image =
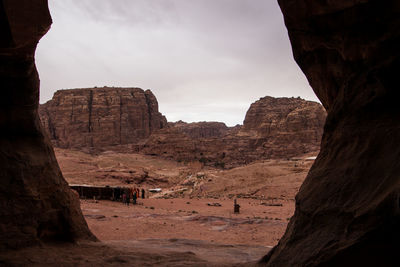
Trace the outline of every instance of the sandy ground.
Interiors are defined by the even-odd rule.
[[[207,241],[222,244],[232,244],[271,246],[275,245],[285,230],[289,218],[293,212],[293,202],[282,202],[283,206],[265,206],[262,201],[251,199],[239,199],[240,209],[240,214],[233,213],[233,201],[228,199],[224,200],[208,199],[148,199],[140,200],[137,205],[126,206],[119,202],[103,201],[83,200],[81,205],[83,213],[91,230],[102,241],[117,240],[171,239],[190,239]],[[207,206],[217,203],[222,206]]]
[[[97,155],[91,155],[76,151],[56,149],[56,155],[65,178],[71,184],[79,184],[119,186],[136,186],[147,189],[157,187],[163,188],[161,193],[151,194],[145,199],[139,199],[138,204],[126,206],[120,202],[104,200],[81,200],[81,208],[89,227],[101,242],[97,243],[81,243],[77,245],[50,245],[4,253],[0,253],[0,265],[9,266],[174,266],[249,266],[253,264],[269,251],[277,243],[284,232],[288,222],[294,211],[294,198],[313,161],[302,159],[262,161],[228,170],[205,168],[198,163],[180,163],[143,155],[108,152]],[[233,213],[233,202],[235,198],[240,206],[240,214]]]
[[[107,152],[97,155],[90,155],[78,151],[55,149],[56,155],[61,169],[66,180],[71,184],[80,184],[108,186],[137,186],[145,189],[159,187],[163,189],[163,193],[159,196],[167,194],[171,197],[199,197],[203,198],[248,197],[262,199],[293,200],[313,161],[301,159],[261,161],[228,170],[203,167],[199,162],[189,163],[180,163],[159,158],[137,154],[130,154]]]
[[[126,206],[119,202],[105,201],[81,200],[81,207],[90,228],[101,241],[120,240],[175,239],[199,240],[221,244],[274,246],[282,235],[294,210],[294,198],[312,163],[304,159],[288,160],[274,160],[258,162],[228,170],[205,168],[198,163],[180,163],[146,155],[108,152],[97,155],[91,155],[76,151],[56,149],[56,155],[64,175],[70,184],[85,184],[119,186],[135,186],[147,189],[154,187],[162,187],[162,193],[152,194],[145,199],[140,199],[137,205]],[[239,214],[233,213],[233,202],[235,198],[241,207]]]

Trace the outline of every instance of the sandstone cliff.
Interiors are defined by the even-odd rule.
[[[165,118],[158,110],[158,103],[153,93],[149,90],[144,91],[139,88],[124,88],[105,87],[99,88],[60,90],[55,93],[52,100],[40,106],[40,114],[41,120],[52,141],[55,146],[63,148],[83,148],[88,147],[99,149],[109,146],[112,146],[137,143],[145,139],[153,132],[166,126],[167,123]]]
[[[296,211],[290,221],[285,234],[277,245],[263,260],[267,266],[399,266],[400,214],[400,165],[399,161],[400,149],[398,142],[400,138],[399,123],[400,107],[398,103],[399,96],[398,75],[400,67],[400,1],[390,0],[386,1],[358,0],[350,1],[278,0],[284,15],[296,61],[304,72],[315,92],[328,112],[320,153],[296,197]]]
[[[198,139],[203,138],[207,138],[222,137],[226,134],[229,129],[224,123],[220,122],[204,122],[186,123],[182,121],[180,121],[173,123],[169,123],[169,126],[177,128],[181,132],[185,134],[191,138]]]
[[[238,135],[247,137],[260,143],[256,149],[264,150],[266,154],[272,157],[287,157],[299,155],[313,151],[319,151],[319,148],[326,116],[325,109],[318,103],[310,101],[306,101],[300,98],[282,98],[264,97],[252,104],[246,114],[243,126]]]
[[[316,93],[328,112],[320,153],[296,199],[296,211],[289,223],[286,233],[269,255],[264,258],[264,264],[271,266],[398,266],[398,241],[400,237],[400,211],[399,206],[400,184],[399,111],[398,71],[400,67],[400,7],[398,1],[392,0],[384,1],[362,0],[347,1],[279,0],[293,47],[295,59],[306,75]],[[38,40],[46,33],[51,23],[46,1],[4,0],[0,2],[0,27],[3,33],[0,43],[1,120],[0,153],[1,170],[0,177],[0,247],[25,246],[45,239],[70,240],[92,237],[82,216],[76,199],[70,191],[60,172],[48,139],[43,135],[37,112],[39,80],[34,62],[34,53]]]
[[[153,133],[143,147],[142,152],[147,154],[156,155],[181,161],[199,161],[207,165],[222,167],[231,167],[252,162],[260,159],[285,158],[303,155],[309,152],[318,152],[326,114],[325,110],[320,104],[298,98],[282,98],[264,97],[252,104],[246,115],[243,126],[228,128],[224,124],[207,122],[195,123],[186,123],[180,122],[172,124],[169,127]]]
[[[17,1],[5,0],[0,2],[0,27],[2,36],[0,42],[0,138],[0,250],[7,248],[17,248],[37,244],[43,241],[74,241],[80,239],[95,239],[89,230],[80,210],[78,198],[73,194],[63,177],[58,165],[50,142],[42,130],[38,114],[39,79],[34,60],[35,49],[39,39],[50,29],[51,21],[46,0],[29,1],[25,0]]]

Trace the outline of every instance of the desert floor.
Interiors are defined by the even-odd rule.
[[[313,161],[305,160],[309,155],[296,159],[262,161],[228,170],[224,170],[205,167],[198,163],[181,163],[143,155],[108,152],[96,155],[87,154],[77,151],[56,149],[56,155],[65,178],[71,184],[107,185],[112,186],[137,186],[146,190],[154,187],[162,188],[162,192],[147,195],[146,199],[139,199],[137,204],[127,206],[119,202],[104,200],[82,199],[81,204],[82,211],[90,229],[100,239],[100,243],[81,243],[76,246],[45,246],[38,248],[29,248],[22,251],[0,255],[0,264],[40,266],[46,265],[73,266],[115,265],[122,266],[220,266],[255,262],[268,252],[280,239],[294,210],[294,198]],[[240,214],[233,213],[233,202],[235,198],[240,206]]]

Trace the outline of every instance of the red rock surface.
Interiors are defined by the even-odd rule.
[[[60,90],[55,93],[52,100],[40,106],[40,114],[41,120],[52,141],[55,146],[63,148],[76,148],[80,149],[84,148],[103,149],[103,147],[130,144],[135,144],[148,138],[151,133],[166,126],[166,119],[158,110],[158,101],[150,90],[145,91],[139,88],[124,88],[104,87],[102,88],[92,88],[80,89]]]
[[[206,138],[224,137],[229,129],[224,123],[220,122],[204,122],[186,123],[182,121],[177,122],[168,124],[172,127],[178,128],[180,132],[182,132],[191,138],[195,139]]]
[[[399,204],[400,188],[399,137],[398,72],[400,65],[400,4],[394,0],[383,1],[363,0],[346,1],[280,0],[296,60],[306,75],[313,88],[328,112],[320,153],[296,199],[296,211],[289,223],[286,233],[271,253],[264,258],[264,263],[269,266],[399,266],[398,241],[400,237],[400,213]],[[39,80],[34,63],[34,53],[37,42],[49,28],[51,22],[47,7],[47,1],[3,0],[0,4],[0,27],[2,31],[0,46],[1,119],[0,156],[0,248],[25,246],[43,240],[73,240],[91,237],[74,198],[60,172],[48,139],[42,133],[37,112]],[[122,263],[117,257],[115,262]]]
[[[31,1],[25,0],[17,1],[5,0],[0,2],[0,27],[2,36],[0,40],[0,127],[1,131],[0,142],[0,249],[21,247],[36,244],[41,241],[53,240],[62,241],[73,241],[79,239],[94,239],[87,226],[80,209],[78,200],[69,188],[60,171],[51,144],[42,131],[38,114],[39,79],[34,60],[34,54],[38,40],[50,29],[51,21],[46,0]]]
[[[279,138],[278,136],[290,136],[291,138],[300,139],[301,142],[307,142],[312,145],[319,144],[322,135],[326,114],[324,108],[318,103],[297,98],[276,98],[267,96],[260,99],[251,105],[246,115],[241,132],[262,138],[268,137]],[[285,140],[285,144],[289,144],[291,140]]]
[[[263,143],[257,149],[263,148],[266,154],[272,157],[288,157],[298,155],[305,153],[318,151],[323,131],[326,115],[324,108],[318,103],[297,98],[282,98],[264,97],[252,104],[246,114],[243,126],[238,135],[261,141]]]
[[[151,135],[141,152],[145,153],[183,161],[199,161],[207,165],[213,165],[219,167],[231,167],[262,159],[285,158],[300,156],[310,152],[317,153],[319,149],[326,113],[323,107],[318,103],[296,98],[282,98],[264,97],[252,104],[246,115],[243,126],[228,128],[222,123],[203,122],[199,123],[176,123]]]
[[[311,85],[328,112],[320,153],[301,188],[296,198],[296,211],[289,224],[285,234],[278,244],[262,261],[268,266],[399,266],[400,214],[400,165],[399,161],[400,149],[397,143],[400,139],[399,120],[400,111],[399,107],[398,72],[400,68],[400,1],[383,1],[361,0],[349,1],[279,0],[292,45],[295,59],[307,77]]]
[[[157,100],[149,89],[145,92],[138,88],[91,88],[86,89],[74,89],[57,91],[52,100],[41,106],[40,111],[41,120],[54,145],[61,148],[74,148],[82,150],[89,149],[94,150],[133,151],[186,162],[199,161],[205,164],[220,167],[231,167],[252,162],[260,159],[285,158],[303,155],[310,152],[318,152],[326,114],[324,108],[316,102],[306,101],[299,98],[282,98],[264,97],[252,104],[246,115],[243,126],[238,126],[231,128],[220,122],[208,122],[186,123],[181,121],[167,124],[165,117],[159,113]],[[132,143],[135,147],[125,146]]]

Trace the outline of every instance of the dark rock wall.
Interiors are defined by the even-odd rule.
[[[94,239],[81,213],[78,200],[70,190],[61,173],[56,160],[49,140],[43,135],[38,114],[39,79],[34,60],[34,54],[38,40],[50,29],[51,19],[47,5],[47,1],[43,0],[32,1],[28,0],[2,0],[0,4],[0,27],[1,31],[0,46],[0,176],[0,249],[25,246],[37,243],[41,240],[55,240],[72,241],[82,238]]]
[[[262,260],[269,266],[399,266],[400,214],[400,147],[398,143],[400,136],[399,74],[400,66],[400,2],[392,0],[384,1],[360,0],[349,1],[279,0],[292,45],[295,59],[307,77],[311,85],[328,112],[320,153],[309,173],[296,198],[296,210],[280,243]]]
[[[165,118],[158,110],[158,101],[150,90],[145,91],[139,88],[123,88],[105,87],[103,88],[93,88],[62,90],[57,91],[51,100],[40,106],[40,118],[54,145],[63,148],[83,148],[88,147],[99,149],[109,146],[132,144],[137,143],[145,139],[153,132],[166,126],[167,123]]]

